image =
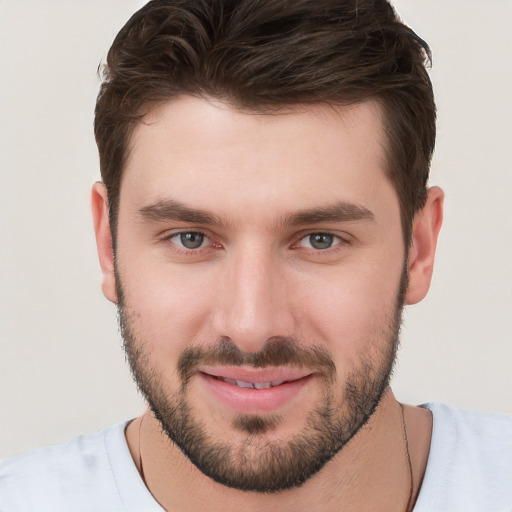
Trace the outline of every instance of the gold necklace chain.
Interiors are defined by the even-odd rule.
[[[399,403],[401,409],[403,438],[406,454],[406,461],[408,466],[409,476],[409,494],[405,512],[410,512],[413,499],[414,487],[414,483],[412,465],[412,461],[411,461],[409,445],[407,429],[405,419],[405,413],[403,404]]]
[[[402,422],[402,432],[406,455],[406,461],[408,466],[409,478],[409,493],[405,512],[411,512],[411,506],[413,498],[414,489],[414,485],[412,465],[410,453],[407,429],[405,419],[405,413],[403,404],[400,403]],[[143,481],[148,490],[152,494],[145,476],[143,466],[141,450],[141,432],[142,424],[145,418],[145,414],[144,414],[139,424],[138,443],[138,450],[140,474]]]
[[[141,432],[142,424],[145,418],[145,414],[144,414],[139,424],[138,441],[138,450],[140,474],[143,481],[149,491],[149,487],[147,482],[146,481],[144,472],[143,467],[141,449]]]

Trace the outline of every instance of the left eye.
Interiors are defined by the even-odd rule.
[[[312,233],[303,238],[300,242],[301,246],[318,250],[323,250],[328,249],[340,243],[341,239],[337,236],[331,234],[325,233]]]
[[[179,246],[181,246],[186,249],[197,249],[201,247],[206,244],[208,239],[204,234],[197,232],[183,232],[173,235],[170,239],[171,241]]]

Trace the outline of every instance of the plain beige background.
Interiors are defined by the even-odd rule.
[[[142,1],[128,0],[0,0],[0,458],[44,444],[62,442],[77,434],[91,432],[139,414],[143,408],[124,362],[114,308],[102,297],[89,208],[89,189],[100,174],[92,130],[94,104],[99,82],[95,71],[116,32]],[[463,408],[512,413],[512,93],[512,2],[505,0],[428,0],[397,0],[395,4],[404,18],[432,47],[434,58],[432,74],[439,110],[438,141],[431,182],[446,190],[446,214],[431,293],[424,302],[407,310],[394,386],[397,396],[407,402],[443,401]]]

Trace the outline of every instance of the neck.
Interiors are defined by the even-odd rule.
[[[297,512],[315,510],[324,512],[339,510],[342,503],[344,511],[404,511],[411,508],[417,495],[426,463],[430,439],[429,412],[421,409],[406,407],[405,414],[389,389],[371,419],[338,454],[317,474],[300,487],[273,494],[265,494],[238,491],[218,484],[202,474],[162,432],[157,420],[149,413],[130,424],[127,430],[127,440],[134,460],[141,473],[140,457],[143,461],[143,473],[146,485],[157,501],[167,510],[192,510],[204,508],[204,502],[209,503],[209,512],[239,512],[265,510],[283,511],[292,509]],[[407,434],[404,438],[404,417]],[[411,467],[408,460],[410,454]]]

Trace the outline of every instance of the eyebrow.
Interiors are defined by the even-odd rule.
[[[165,199],[146,206],[140,207],[139,212],[140,216],[145,220],[156,222],[175,221],[181,221],[190,223],[217,226],[225,226],[226,224],[221,218],[210,212],[201,209],[191,208],[178,201],[171,199]]]
[[[321,223],[324,222],[332,222],[334,223],[367,220],[374,220],[374,214],[364,206],[352,203],[343,202],[339,202],[328,206],[309,209],[297,212],[286,216],[284,220],[284,225],[289,226],[295,226]]]
[[[335,223],[368,220],[374,220],[374,214],[364,206],[346,202],[338,202],[331,205],[303,210],[285,215],[279,223],[284,226],[291,227],[329,222]],[[206,210],[189,207],[174,199],[164,199],[140,208],[138,212],[143,220],[155,222],[178,221],[196,224],[225,227],[229,224],[218,216]]]

